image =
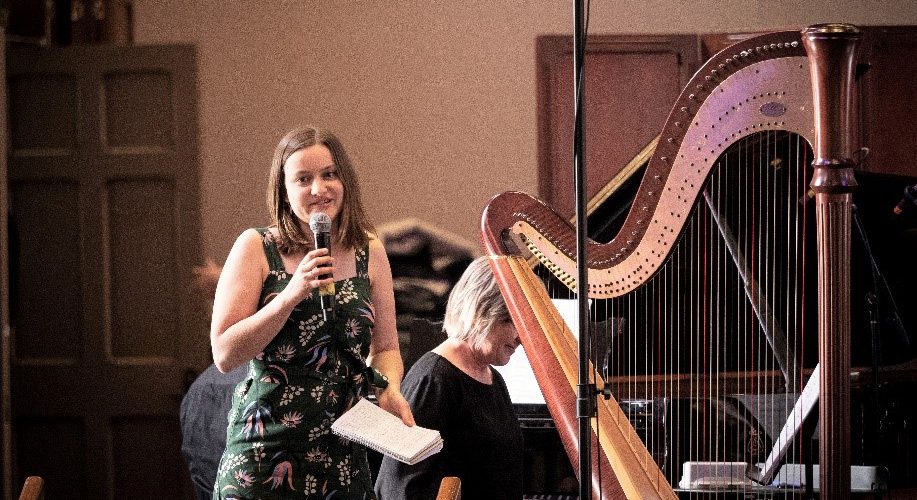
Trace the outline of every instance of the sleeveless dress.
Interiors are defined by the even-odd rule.
[[[228,419],[227,444],[219,465],[213,499],[272,499],[276,498],[357,499],[375,498],[365,450],[362,446],[339,438],[330,432],[331,424],[369,390],[366,364],[374,320],[368,273],[368,246],[356,250],[356,277],[335,282],[335,320],[323,321],[316,290],[296,307],[276,337],[250,363],[247,377],[236,386]],[[274,238],[267,228],[259,228],[270,271],[263,285],[259,303],[261,308],[283,290],[289,281]]]

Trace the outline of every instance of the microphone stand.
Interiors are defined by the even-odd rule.
[[[893,321],[899,333],[905,332],[894,297],[886,279],[878,265],[862,221],[858,213],[857,206],[852,204],[852,220],[862,242],[870,266],[872,282],[872,287],[866,294],[865,300],[871,338],[872,365],[873,375],[873,393],[875,409],[875,427],[877,435],[877,440],[880,446],[884,435],[882,417],[880,413],[881,407],[881,394],[879,368],[881,361],[881,348],[880,289],[888,298]],[[910,344],[906,332],[902,337],[906,345]]]
[[[594,399],[596,395],[595,387],[589,380],[588,358],[590,349],[588,292],[586,248],[587,222],[585,211],[586,182],[585,149],[585,124],[584,109],[585,83],[583,73],[583,59],[585,55],[585,44],[584,9],[583,0],[574,0],[574,72],[574,132],[573,159],[575,183],[577,274],[578,324],[579,339],[578,348],[577,416],[578,422],[579,500],[587,500],[592,498],[591,491],[592,478],[591,471],[591,428],[590,421],[595,412]]]

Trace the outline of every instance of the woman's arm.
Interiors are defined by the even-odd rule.
[[[416,425],[409,405],[401,393],[400,385],[403,375],[403,364],[399,347],[396,324],[394,291],[390,267],[386,252],[380,240],[373,237],[369,244],[369,270],[372,300],[375,311],[373,332],[370,345],[370,351],[367,363],[384,374],[388,380],[388,385],[385,389],[377,391],[377,397],[380,407],[401,418],[404,423],[411,426]]]
[[[258,308],[263,284],[269,269],[262,241],[262,236],[253,228],[242,233],[233,245],[220,276],[215,295],[210,335],[213,355],[216,366],[221,372],[226,373],[260,353],[282,328],[295,306],[309,295],[314,287],[327,282],[332,282],[333,278],[313,279],[310,273],[314,267],[328,265],[331,260],[325,249],[309,252],[293,274],[287,287],[262,308]]]

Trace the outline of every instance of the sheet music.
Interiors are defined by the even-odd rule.
[[[579,307],[577,299],[551,299],[558,312],[561,317],[567,325],[571,332],[574,338],[578,339],[579,328],[578,327],[578,319]]]
[[[522,349],[517,349],[506,366],[498,366],[494,367],[503,377],[507,385],[511,400],[515,404],[546,404],[543,394],[538,385],[526,352]],[[560,315],[573,333],[574,338],[578,338],[578,323],[577,319],[578,305],[576,300],[562,299],[552,299]]]
[[[515,404],[546,404],[544,397],[538,385],[524,348],[518,348],[511,357],[507,365],[493,367],[504,377],[511,400]]]

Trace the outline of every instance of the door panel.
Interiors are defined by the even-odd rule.
[[[79,184],[73,180],[62,179],[56,182],[49,180],[12,180],[10,190],[17,231],[21,228],[28,228],[29,238],[18,238],[19,257],[26,256],[30,264],[18,267],[18,292],[14,357],[24,364],[77,364],[82,356],[82,304],[80,298],[82,294],[82,276],[80,264]],[[50,225],[44,221],[56,221]],[[52,316],[47,311],[56,311]]]
[[[885,174],[908,176],[917,176],[915,161],[917,157],[917,129],[912,125],[917,109],[917,82],[913,77],[917,71],[917,29],[912,26],[889,26],[885,27],[872,27],[866,30],[860,53],[860,61],[868,64],[869,68],[861,79],[861,98],[866,111],[862,128],[862,143],[871,150],[860,167],[866,171]]]
[[[586,198],[591,199],[611,180],[659,133],[671,108],[684,86],[698,67],[697,37],[693,35],[650,36],[646,35],[595,35],[588,38],[585,61],[585,161],[587,169]],[[562,215],[572,217],[574,213],[573,150],[574,103],[573,98],[573,43],[570,37],[552,35],[539,37],[537,51],[538,81],[539,175],[539,196]]]
[[[14,485],[30,474],[45,476],[48,498],[122,499],[193,498],[192,489],[180,450],[178,410],[188,368],[199,372],[210,362],[205,305],[189,288],[193,266],[201,262],[198,199],[195,56],[191,47],[127,47],[91,46],[43,49],[10,48],[8,55],[10,149],[9,172],[14,272],[11,365],[14,471]]]
[[[109,226],[107,245],[111,252],[110,268],[111,308],[111,352],[114,359],[121,361],[133,360],[166,363],[179,356],[177,350],[181,345],[171,340],[179,338],[177,296],[171,293],[178,285],[173,266],[176,246],[174,221],[160,214],[170,214],[174,203],[174,185],[169,178],[151,178],[147,179],[122,179],[110,181],[106,189]]]

